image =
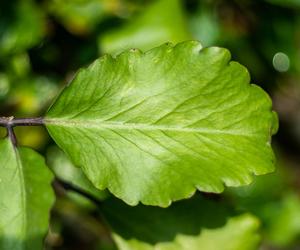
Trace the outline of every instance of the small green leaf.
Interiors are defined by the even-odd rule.
[[[245,214],[232,216],[229,208],[223,203],[210,201],[198,196],[191,199],[175,203],[167,209],[140,205],[135,207],[130,207],[116,200],[108,200],[103,203],[102,211],[106,220],[110,225],[117,245],[120,250],[211,250],[219,249],[226,250],[256,250],[261,237],[258,234],[259,222],[255,217],[249,214]]]
[[[15,148],[7,138],[0,140],[0,153],[1,151],[0,163],[0,249],[28,250],[37,249],[43,249],[43,240],[48,228],[49,213],[54,200],[54,195],[51,186],[52,175],[45,165],[43,158],[39,154],[28,148]]]
[[[168,43],[144,53],[137,50],[130,50],[123,53],[116,58],[105,56],[96,61],[88,68],[80,71],[70,85],[66,87],[46,115],[45,122],[49,132],[56,142],[69,156],[75,165],[82,167],[83,171],[97,188],[102,189],[106,188],[129,204],[134,205],[140,201],[145,204],[167,206],[174,200],[190,197],[197,189],[207,192],[222,192],[225,186],[238,186],[248,184],[252,181],[252,174],[260,175],[273,171],[274,158],[270,143],[273,128],[277,126],[270,99],[264,91],[257,86],[249,83],[250,79],[246,68],[235,62],[230,62],[230,53],[225,49],[214,47],[202,49],[198,41],[183,42],[174,47]]]
[[[112,53],[116,54],[126,49],[134,48],[138,48],[143,50],[147,50],[166,42],[171,42],[176,43],[191,39],[191,36],[189,32],[181,4],[181,0],[156,0],[153,4],[146,8],[145,11],[135,18],[130,21],[127,25],[119,29],[111,31],[100,37],[100,41],[99,42],[102,52],[107,53]]]

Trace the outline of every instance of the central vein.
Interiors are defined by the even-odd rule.
[[[91,120],[87,119],[83,120],[79,119],[69,119],[71,120],[62,119],[46,118],[44,121],[46,125],[52,125],[66,127],[72,127],[104,129],[130,130],[160,131],[180,132],[189,133],[216,134],[226,134],[244,136],[253,136],[256,134],[243,133],[242,131],[234,130],[225,130],[212,128],[190,127],[183,127],[171,125],[144,124],[140,123],[132,123],[110,122],[106,122],[102,120]]]

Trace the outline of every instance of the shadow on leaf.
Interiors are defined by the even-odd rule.
[[[224,225],[231,214],[230,209],[219,202],[210,200],[200,195],[195,195],[193,198],[186,200],[173,203],[169,208],[163,208],[141,205],[133,207],[127,205],[121,201],[116,199],[109,199],[103,203],[102,211],[108,223],[112,228],[113,231],[125,239],[135,239],[152,244],[163,242],[173,241],[178,234],[191,235],[199,235],[202,229],[207,229],[218,228]]]

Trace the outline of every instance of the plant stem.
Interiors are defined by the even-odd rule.
[[[0,117],[0,127],[5,127],[7,131],[7,135],[15,147],[17,146],[17,141],[13,128],[16,126],[36,126],[43,125],[43,118],[40,117],[36,118],[23,118],[5,117]]]
[[[42,117],[34,118],[23,118],[5,117],[0,117],[0,126],[3,127],[10,128],[8,127],[23,126],[38,126],[43,125],[43,119]]]
[[[11,141],[15,148],[17,145],[17,140],[12,126],[8,126],[7,129],[7,135]]]

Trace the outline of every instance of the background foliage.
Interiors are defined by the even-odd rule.
[[[214,45],[229,48],[234,59],[242,63],[249,69],[253,82],[265,89],[271,96],[280,121],[280,129],[273,142],[277,155],[277,171],[270,175],[258,177],[253,185],[241,188],[231,188],[221,195],[197,195],[193,200],[176,203],[166,210],[139,206],[135,208],[126,207],[107,193],[97,191],[53,144],[43,128],[16,128],[20,145],[27,145],[47,155],[47,163],[59,177],[54,183],[57,199],[51,218],[51,228],[46,240],[47,249],[116,249],[154,249],[192,249],[193,245],[201,244],[204,249],[221,249],[217,246],[211,245],[212,239],[223,239],[225,243],[236,237],[242,241],[232,243],[229,249],[300,249],[300,200],[299,191],[300,157],[300,2],[296,0],[239,0],[157,0],[38,0],[12,0],[0,2],[0,116],[13,115],[23,117],[43,115],[54,97],[64,85],[72,79],[76,70],[106,53],[116,54],[127,48],[136,47],[146,50],[168,41],[175,42],[198,38],[204,46]],[[192,215],[196,211],[201,211],[192,218],[177,219],[184,214]],[[80,195],[78,191],[91,199],[93,203]],[[160,239],[153,232],[159,232]],[[109,211],[119,211],[112,215]],[[135,220],[144,222],[138,225]],[[206,221],[201,217],[204,212]],[[189,227],[190,231],[181,230]],[[124,222],[120,218],[128,218]],[[153,228],[145,232],[145,228]],[[76,184],[71,182],[76,178]]]

